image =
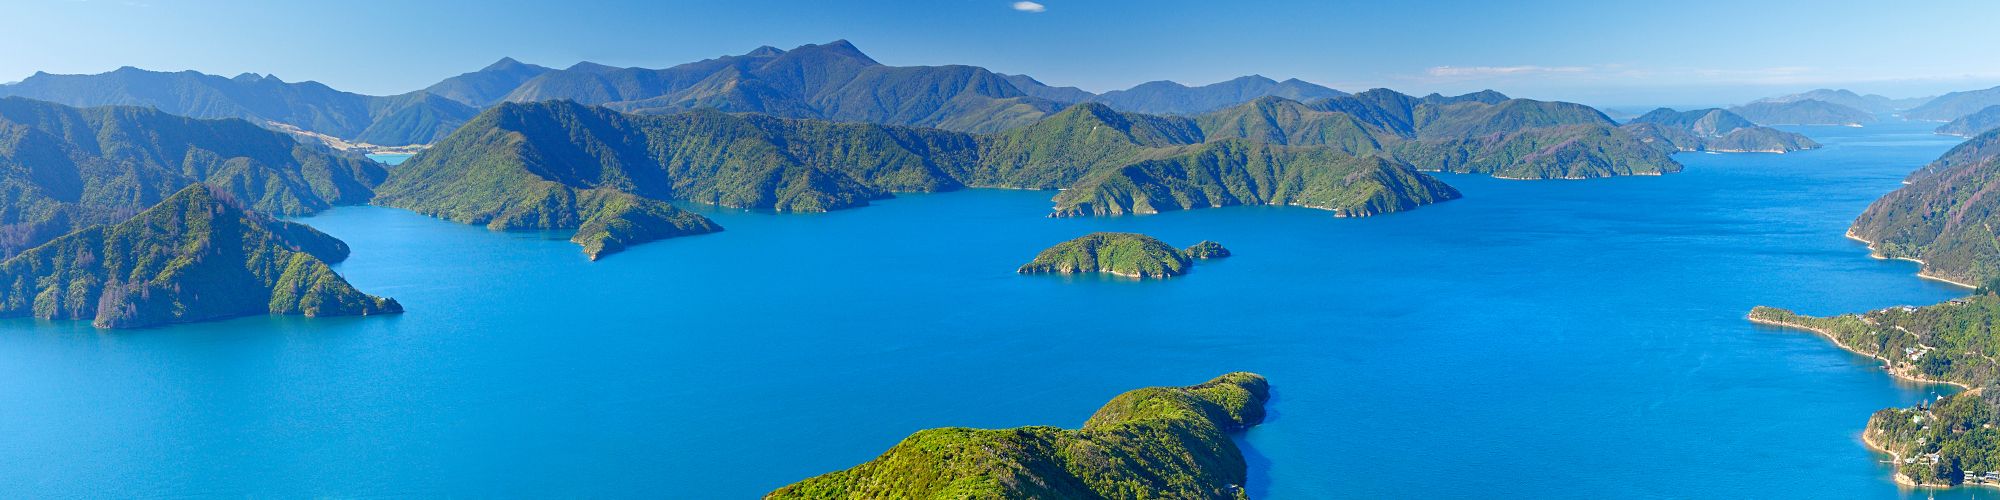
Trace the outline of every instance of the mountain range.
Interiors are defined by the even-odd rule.
[[[478,109],[422,90],[394,96],[370,96],[339,91],[317,82],[286,82],[274,76],[245,74],[230,78],[187,71],[167,73],[127,67],[98,75],[54,75],[40,72],[18,83],[0,86],[0,96],[16,96],[80,107],[116,105],[151,107],[170,114],[199,118],[238,118],[279,129],[297,129],[304,138],[326,142],[394,146],[429,143],[451,132],[456,126],[477,113]]]
[[[240,118],[336,147],[365,149],[434,143],[484,108],[503,102],[569,100],[636,113],[662,114],[704,108],[787,117],[902,125],[986,133],[1022,126],[1077,102],[1103,102],[1121,110],[1165,114],[1195,114],[1269,95],[1305,100],[1346,94],[1299,80],[1275,81],[1255,75],[1196,88],[1160,81],[1099,95],[1071,87],[1051,87],[1024,75],[1003,75],[973,66],[883,66],[844,40],[783,50],[771,47],[659,69],[613,67],[584,61],[559,70],[504,58],[484,68],[445,79],[422,90],[391,96],[371,96],[339,91],[315,82],[287,83],[273,76],[247,74],[230,78],[189,71],[166,73],[127,67],[97,75],[53,75],[40,72],[19,83],[0,85],[0,96],[20,96],[75,106],[129,105],[153,107],[169,113],[202,118]]]
[[[1874,94],[1861,95],[1846,89],[1826,89],[1822,88],[1800,93],[1760,99],[1751,103],[1788,103],[1809,100],[1821,101],[1885,116],[1919,106],[1933,98],[1925,97],[1896,99]]]

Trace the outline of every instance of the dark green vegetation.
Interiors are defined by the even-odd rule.
[[[129,105],[151,107],[167,113],[198,118],[242,118],[261,125],[281,124],[351,142],[390,146],[428,143],[444,136],[478,111],[473,107],[421,91],[396,96],[376,97],[338,91],[316,82],[287,83],[275,77],[246,74],[230,78],[187,71],[172,73],[147,71],[128,67],[97,75],[56,75],[38,73],[21,82],[0,86],[0,96],[19,96],[73,106]]]
[[[1055,196],[1055,216],[1150,214],[1174,210],[1238,205],[1281,204],[1330,210],[1338,217],[1360,217],[1413,209],[1417,206],[1460,198],[1457,190],[1400,162],[1376,156],[1352,156],[1325,148],[1290,148],[1237,140],[1226,140],[1203,145],[1179,155],[1096,171]]]
[[[1061,108],[1060,103],[1027,95],[996,73],[972,66],[931,66],[899,67],[880,64],[844,40],[820,45],[805,45],[788,51],[764,47],[743,55],[722,57],[663,69],[621,68],[585,63],[535,76],[509,93],[504,100],[515,102],[570,100],[631,112],[658,114],[705,108],[734,112],[752,112],[787,117],[919,126],[964,131],[992,132],[1027,124]]]
[[[2000,429],[2000,397],[1990,390],[1957,394],[1912,408],[1892,408],[1878,411],[1869,420],[1864,436],[1871,445],[1888,452],[1896,457],[1898,474],[1909,483],[1929,485],[1956,485],[1974,482],[1994,484],[1982,476],[2000,471]]]
[[[1985,107],[1979,111],[1956,119],[1936,129],[1935,132],[1941,134],[1972,137],[2000,128],[2000,105]]]
[[[1910,109],[1903,113],[1904,117],[1912,120],[1951,121],[1977,112],[1991,106],[2000,105],[2000,86],[1988,89],[1948,93],[1937,97],[1922,105]]]
[[[1937,160],[1912,174],[1905,185],[1875,201],[1854,223],[1849,234],[1870,243],[1873,251],[1882,257],[1921,260],[1925,274],[1963,283],[1985,284],[2000,278],[2000,237],[1993,228],[2000,223],[2000,130],[1981,134],[1956,147]]]
[[[1266,96],[1279,96],[1303,100],[1346,95],[1338,91],[1296,80],[1278,82],[1256,75],[1200,87],[1188,87],[1170,82],[1153,82],[1099,95],[1071,87],[1053,87],[1024,75],[1002,75],[978,67],[957,65],[896,67],[880,64],[844,40],[783,50],[764,46],[745,54],[711,59],[660,69],[610,67],[586,62],[565,69],[541,72],[523,80],[499,99],[515,102],[569,100],[636,113],[663,114],[703,108],[768,114],[783,117],[915,126],[989,134],[1029,124],[1076,102],[1100,102],[1124,111],[1163,114],[1196,114]],[[511,69],[506,75],[524,74],[527,70]],[[473,104],[481,99],[460,99]]]
[[[1096,232],[1063,242],[1042,251],[1031,261],[1017,269],[1021,274],[1074,274],[1101,273],[1134,278],[1163,278],[1184,275],[1197,259],[1228,257],[1228,250],[1213,241],[1204,241],[1185,250],[1177,249],[1153,237],[1135,233]]]
[[[1849,350],[1881,360],[1893,375],[1910,379],[1952,383],[1971,389],[1922,407],[1880,410],[1871,418],[1864,436],[1873,445],[1898,456],[1897,472],[1909,481],[1924,484],[1961,484],[1965,471],[1986,472],[2000,470],[2000,431],[1993,427],[2000,415],[2000,400],[1996,400],[1994,387],[2000,384],[2000,296],[1984,291],[1971,297],[1926,307],[1899,307],[1831,317],[1810,317],[1775,308],[1758,307],[1749,314],[1753,321],[1811,330],[1827,336]]]
[[[0,317],[32,316],[47,319],[91,319],[100,328],[128,328],[260,314],[294,314],[316,316],[384,314],[402,312],[396,301],[359,293],[327,265],[347,257],[346,244],[306,226],[275,220],[250,212],[204,185],[191,185],[149,208],[119,223],[89,226],[0,262]]]
[[[1893,374],[1911,379],[1953,383],[1971,387],[1986,387],[2000,382],[2000,326],[2000,296],[1979,294],[1968,298],[1926,307],[1894,307],[1861,314],[1851,314],[1829,317],[1810,317],[1771,307],[1758,307],[1749,314],[1753,320],[1809,329],[1824,334],[1854,352],[1880,359]]]
[[[1730,108],[1731,111],[1758,124],[1767,125],[1838,125],[1857,126],[1875,121],[1876,117],[1873,113],[1859,109],[1814,99],[1806,99],[1787,102],[1777,102],[1763,101]]]
[[[1660,108],[1629,121],[1622,128],[1663,143],[1679,151],[1748,152],[1774,152],[1779,153],[1818,148],[1819,144],[1802,135],[1760,126],[1730,111],[1713,108],[1681,112],[1666,108]]]
[[[1344,92],[1295,79],[1279,82],[1258,74],[1202,86],[1192,87],[1169,81],[1157,81],[1141,84],[1125,90],[1110,91],[1089,99],[1123,111],[1152,114],[1188,115],[1207,112],[1269,96],[1298,101],[1307,101],[1349,95]]]
[[[1212,241],[1204,240],[1184,250],[1184,253],[1190,258],[1199,260],[1203,259],[1222,258],[1229,257],[1232,253],[1220,244]]]
[[[0,259],[86,226],[115,222],[152,205],[187,186],[199,183],[212,185],[257,211],[289,215],[313,213],[333,205],[363,203],[373,195],[371,189],[387,175],[380,165],[355,155],[333,153],[321,147],[302,145],[288,137],[241,120],[207,120],[186,118],[138,107],[75,108],[21,98],[0,98]]]
[[[377,203],[494,228],[587,228],[609,198],[643,206],[673,227],[638,230],[645,222],[612,227],[610,239],[629,244],[656,238],[716,230],[712,223],[662,203],[662,199],[789,212],[814,212],[862,206],[896,192],[931,192],[973,187],[1037,188],[1076,187],[1058,199],[1058,213],[1115,213],[1251,203],[1286,203],[1331,209],[1349,217],[1385,213],[1459,197],[1452,188],[1401,163],[1319,149],[1299,149],[1237,141],[1206,144],[1193,120],[1120,113],[1098,104],[1081,104],[1028,126],[989,136],[930,129],[790,119],[702,110],[670,115],[635,115],[569,102],[497,105],[439,144],[397,168],[378,191]]]
[[[1238,371],[1195,386],[1143,388],[1114,397],[1077,430],[1040,426],[1005,429],[938,428],[916,432],[867,464],[818,476],[779,489],[766,496],[773,499],[896,498],[1202,498],[1243,499],[1247,467],[1242,455],[1227,434],[1262,422],[1269,386],[1263,377]]]
[[[1930,98],[1915,98],[1895,99],[1875,94],[1861,95],[1845,89],[1816,89],[1808,92],[1761,99],[1754,102],[1785,103],[1807,100],[1816,100],[1865,111],[1879,115],[1887,115],[1909,109],[1927,102]]]
[[[1680,171],[1681,166],[1668,157],[1670,150],[1647,143],[1645,139],[1620,128],[1597,110],[1578,104],[1515,99],[1490,91],[1451,97],[1433,95],[1417,98],[1382,88],[1353,95],[1307,102],[1270,97],[1195,117],[1209,141],[1237,138],[1269,144],[1326,148],[1353,155],[1378,154],[1427,170],[1485,174],[1516,179],[1574,179],[1623,175],[1649,175]]]

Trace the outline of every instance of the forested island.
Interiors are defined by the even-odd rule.
[[[1017,271],[1022,274],[1078,274],[1101,273],[1132,278],[1165,278],[1185,274],[1197,260],[1226,257],[1230,255],[1227,249],[1212,241],[1203,241],[1186,249],[1177,249],[1153,237],[1135,233],[1097,232],[1063,242],[1042,251],[1030,262],[1019,267]]]
[[[1195,386],[1143,388],[1120,394],[1097,411],[1077,430],[1038,426],[1005,429],[938,428],[916,432],[870,462],[788,485],[765,496],[772,499],[856,498],[1248,498],[1243,487],[1248,471],[1242,453],[1228,435],[1262,422],[1269,393],[1268,382],[1259,375],[1237,371]]]

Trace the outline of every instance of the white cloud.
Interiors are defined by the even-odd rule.
[[[1018,1],[1011,4],[1012,9],[1023,12],[1036,13],[1044,12],[1046,8],[1043,4],[1031,1]]]

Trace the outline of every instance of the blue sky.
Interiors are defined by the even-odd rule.
[[[1643,2],[1585,1],[1495,2],[1182,1],[1038,0],[1039,9],[1004,0],[852,1],[492,1],[0,0],[0,81],[16,81],[35,72],[96,73],[127,65],[158,70],[193,69],[217,74],[268,73],[290,80],[316,80],[344,90],[375,94],[404,93],[507,56],[558,68],[582,60],[625,66],[659,67],[771,45],[783,48],[845,38],[884,63],[902,65],[962,63],[1100,91],[1163,79],[1199,85],[1254,72],[1279,79],[1295,77],[1347,90],[1388,87],[1409,92],[1460,92],[1489,88],[1521,96],[1619,106],[1724,104],[1818,87],[1844,87],[1902,97],[2000,85],[2000,31],[1990,27],[2000,16],[2000,3],[1967,1],[1888,6],[1885,2],[1710,0]]]

